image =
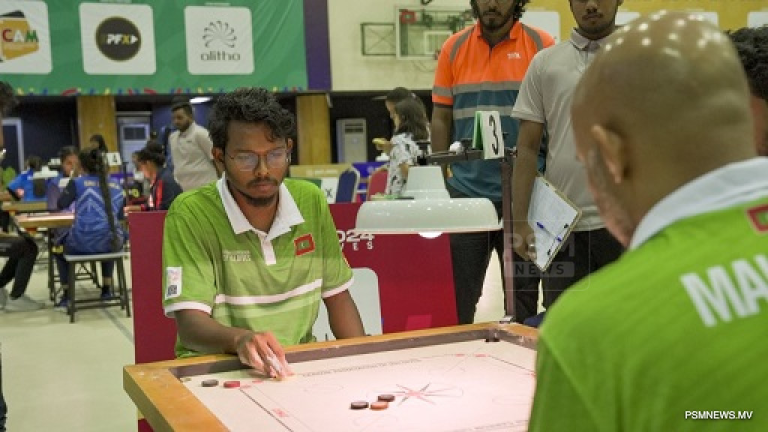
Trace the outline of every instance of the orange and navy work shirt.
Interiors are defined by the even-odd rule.
[[[453,108],[453,141],[473,138],[475,112],[496,110],[500,113],[502,129],[505,134],[505,147],[515,147],[518,134],[518,121],[510,116],[521,84],[532,59],[537,52],[554,44],[554,38],[542,30],[516,22],[511,29],[508,37],[492,47],[483,36],[479,21],[475,26],[452,35],[444,44],[439,55],[432,96],[433,103],[437,106]],[[477,197],[485,197],[497,202],[501,201],[501,180],[499,160],[456,162],[451,167],[454,176],[449,181],[450,185],[466,195]],[[539,155],[540,170],[545,161],[545,153]]]

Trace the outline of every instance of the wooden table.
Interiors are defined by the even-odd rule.
[[[72,225],[74,218],[74,213],[68,212],[59,212],[55,213],[38,213],[22,214],[14,216],[14,224],[18,227],[33,232],[41,228],[51,229],[56,228],[64,228],[69,227]]]
[[[451,430],[476,427],[485,430],[526,430],[535,383],[535,348],[536,330],[516,324],[502,325],[488,323],[407,332],[339,341],[320,342],[286,348],[287,357],[296,375],[281,382],[256,376],[252,370],[242,366],[235,356],[216,355],[129,366],[124,367],[124,388],[155,432],[170,431],[280,430],[289,431],[363,430],[365,425],[371,426],[364,430]],[[362,399],[371,402],[384,391],[397,397],[385,411],[350,410],[350,402]],[[220,380],[216,387],[203,387],[201,381],[213,378]],[[238,380],[240,388],[223,388],[224,380]]]
[[[2,210],[6,211],[13,215],[18,213],[44,212],[48,211],[47,201],[43,200],[44,201],[6,201],[2,203]]]
[[[48,252],[48,287],[51,300],[55,302],[55,286],[54,263],[52,249],[54,237],[54,233],[53,229],[60,228],[67,228],[71,226],[74,220],[74,213],[70,212],[59,212],[55,213],[31,213],[21,214],[13,216],[13,222],[19,229],[23,229],[32,234],[42,228],[47,229],[46,233]]]

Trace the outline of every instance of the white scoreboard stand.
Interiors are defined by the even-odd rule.
[[[122,165],[122,161],[121,156],[119,152],[107,152],[106,155],[107,165],[110,167],[121,167]]]

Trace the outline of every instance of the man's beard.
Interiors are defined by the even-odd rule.
[[[580,29],[586,36],[600,35],[604,34],[604,32],[610,28],[614,27],[614,21],[610,21],[594,26],[581,26]]]
[[[246,194],[242,194],[242,195],[248,203],[250,205],[254,207],[267,207],[276,201],[277,193],[276,193],[271,196],[267,197],[253,197]]]
[[[597,35],[601,35],[611,28],[615,27],[615,18],[617,14],[618,10],[618,4],[611,14],[603,14],[603,18],[611,16],[611,19],[602,23],[590,27],[586,26],[578,26],[582,33],[588,36]]]
[[[501,15],[498,19],[494,18],[492,22],[487,22],[485,17],[481,15],[479,9],[473,1],[472,7],[475,14],[480,22],[482,27],[484,30],[493,31],[497,30],[505,26],[509,22],[513,20],[513,16],[515,12],[517,0],[510,7],[507,13],[503,15]]]
[[[237,188],[230,188],[236,190],[239,195],[243,197],[248,204],[254,207],[267,207],[273,204],[277,199],[279,191],[269,196],[263,197],[255,197]],[[253,186],[257,185],[261,183],[269,183],[277,186],[280,183],[276,180],[271,178],[267,178],[269,179],[253,180],[248,183],[248,186]]]

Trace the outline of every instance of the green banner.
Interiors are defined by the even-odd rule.
[[[22,0],[1,0],[0,5],[0,79],[10,81],[20,95],[128,94],[208,93],[229,91],[239,86],[261,86],[277,91],[299,91],[307,88],[307,71],[304,38],[303,2],[299,0],[229,0],[223,3],[190,0],[182,1],[160,0],[93,2]]]

